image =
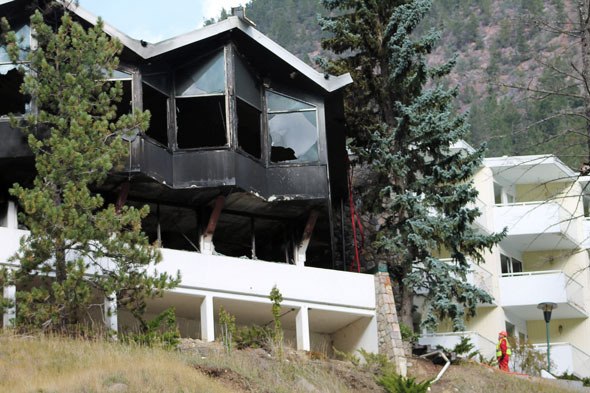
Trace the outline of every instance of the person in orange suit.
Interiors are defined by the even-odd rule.
[[[509,365],[509,359],[511,355],[511,350],[510,345],[507,339],[508,335],[506,331],[499,332],[498,341],[496,348],[496,355],[498,362],[499,367],[501,371],[510,372]]]

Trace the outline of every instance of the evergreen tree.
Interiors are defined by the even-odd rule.
[[[20,66],[25,75],[21,91],[33,99],[36,110],[20,119],[13,119],[13,125],[21,128],[26,135],[35,160],[36,176],[30,189],[16,183],[9,192],[17,198],[22,209],[18,219],[30,230],[30,235],[22,239],[20,249],[14,259],[20,263],[18,269],[8,273],[8,279],[17,289],[17,326],[41,328],[61,332],[82,321],[94,304],[101,304],[104,298],[116,295],[119,307],[127,309],[146,326],[142,317],[146,298],[161,294],[163,290],[175,286],[179,280],[166,274],[149,275],[147,267],[161,259],[158,249],[151,246],[141,230],[141,221],[148,213],[147,206],[141,209],[106,205],[102,196],[94,191],[126,156],[126,148],[120,136],[136,128],[147,129],[150,113],[137,111],[116,118],[116,103],[122,99],[122,84],[104,81],[118,67],[118,55],[122,49],[121,43],[108,37],[102,30],[103,24],[99,18],[96,26],[86,29],[75,21],[64,6],[54,3],[44,11],[61,17],[56,25],[49,25],[41,12],[37,10],[30,19],[37,47],[28,54],[26,66]],[[17,61],[20,53],[14,32],[4,35],[13,61]]]
[[[453,61],[437,67],[428,67],[427,59],[440,35],[433,30],[417,37],[413,33],[431,7],[431,0],[323,0],[323,4],[336,15],[322,21],[323,28],[333,35],[322,44],[343,58],[331,66],[331,71],[339,73],[349,71],[355,83],[347,92],[346,118],[353,141],[351,147],[368,169],[370,179],[361,191],[364,207],[380,225],[370,245],[378,253],[381,266],[387,265],[397,291],[402,321],[409,326],[413,325],[412,312],[415,294],[425,293],[425,316],[422,326],[434,328],[441,319],[451,318],[455,330],[464,330],[464,318],[474,315],[477,303],[491,301],[490,295],[466,282],[469,266],[467,258],[480,262],[485,249],[491,247],[501,239],[502,234],[485,235],[477,232],[472,225],[479,212],[473,205],[477,195],[471,179],[482,160],[483,148],[470,152],[451,150],[451,146],[465,136],[469,129],[465,115],[454,115],[451,109],[457,90],[443,88],[440,80],[452,69]],[[436,256],[450,253],[453,262],[443,261]]]

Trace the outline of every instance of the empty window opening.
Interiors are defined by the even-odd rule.
[[[238,144],[239,148],[257,158],[261,158],[261,142],[260,123],[261,111],[255,108],[238,98],[236,108],[237,106],[238,140]]]
[[[144,133],[164,146],[168,146],[168,136],[167,138],[168,125],[167,116],[168,96],[146,83],[143,83],[143,110],[149,110],[151,116],[148,128]]]
[[[0,104],[0,116],[5,116],[9,114],[22,114],[27,113],[30,109],[30,99],[20,92],[20,88],[23,82],[24,76],[13,66],[6,66],[0,65]]]
[[[313,162],[319,160],[318,145],[317,112],[315,106],[296,99],[269,91],[267,95],[270,142],[271,146],[271,161],[276,163],[281,162]]]
[[[123,115],[132,113],[132,82],[126,80],[121,82],[122,84],[122,89],[123,93],[121,97],[121,101],[116,104],[117,108],[117,118]]]
[[[177,98],[176,103],[178,132],[177,136],[178,148],[183,149],[211,147],[218,147],[227,145],[226,126],[225,100],[224,96],[206,96],[208,97],[188,98]]]
[[[274,262],[293,263],[292,235],[287,222],[267,219],[261,219],[257,218],[255,221],[255,246],[257,259]]]
[[[121,97],[119,102],[115,103],[116,107],[116,113],[117,119],[123,115],[130,114],[132,111],[132,75],[124,71],[118,70],[114,70],[111,76],[106,79],[112,81],[116,81],[121,83],[122,93]]]

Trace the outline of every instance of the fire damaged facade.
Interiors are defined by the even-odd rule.
[[[341,229],[340,211],[347,198],[346,156],[342,90],[352,82],[350,75],[334,76],[319,73],[255,29],[239,8],[234,15],[221,22],[154,44],[130,38],[105,23],[105,32],[124,43],[119,68],[111,78],[121,81],[125,93],[117,108],[120,115],[135,110],[150,110],[151,118],[149,128],[124,137],[129,149],[128,161],[97,190],[111,203],[150,207],[150,214],[142,224],[151,241],[161,246],[163,260],[157,270],[181,271],[182,281],[179,287],[149,305],[148,311],[155,314],[170,305],[176,308],[181,335],[212,341],[215,337],[216,316],[220,306],[236,316],[238,324],[266,324],[271,318],[268,295],[275,284],[283,294],[283,324],[288,339],[301,350],[328,344],[344,351],[362,348],[377,352],[374,277],[345,271],[338,233]],[[18,225],[16,201],[7,194],[13,183],[27,184],[33,177],[33,159],[21,131],[11,128],[7,114],[34,111],[34,101],[18,92],[23,77],[0,48],[0,260],[5,265],[27,229]],[[0,1],[0,16],[6,16],[24,44],[32,43],[26,1]],[[105,314],[105,322],[113,329],[124,329],[130,318],[122,313]],[[79,7],[70,6],[78,21],[87,26],[96,23],[96,17]],[[4,315],[4,326],[10,321],[10,313]],[[10,296],[10,288],[4,288],[4,296]],[[104,304],[113,311],[116,303]]]

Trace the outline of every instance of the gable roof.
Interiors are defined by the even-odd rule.
[[[134,52],[142,58],[147,60],[192,44],[209,39],[224,33],[239,30],[255,43],[273,54],[280,60],[288,64],[308,79],[329,93],[340,89],[352,83],[352,79],[349,73],[338,76],[324,74],[317,71],[275,42],[256,29],[249,23],[236,16],[230,16],[226,20],[167,39],[157,43],[146,43],[141,40],[132,38],[109,24],[104,22],[104,30],[107,34],[120,40],[124,46]],[[67,7],[82,19],[94,26],[99,18],[82,7],[71,4]],[[0,0],[0,5],[4,2],[8,3],[16,0]]]

